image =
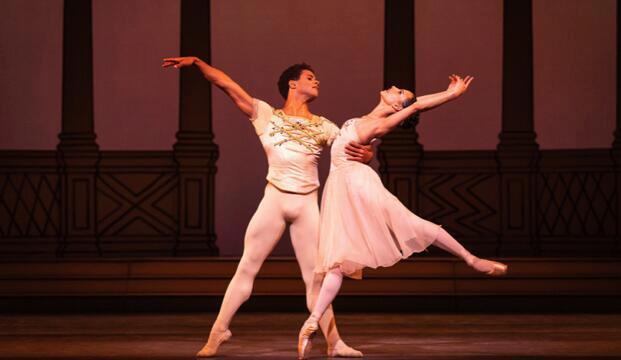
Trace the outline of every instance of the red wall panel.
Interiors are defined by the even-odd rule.
[[[476,0],[463,1],[455,0],[417,0],[415,9],[416,45],[416,92],[420,95],[444,90],[448,84],[448,74],[474,75],[475,79],[468,93],[454,102],[421,115],[421,121],[418,127],[421,142],[426,150],[495,149],[501,128],[502,70],[502,1]]]
[[[533,2],[534,52],[534,70],[535,128],[541,148],[606,148],[611,146],[615,127],[616,85],[616,0],[547,0]]]
[[[63,0],[39,0],[33,1],[3,0],[0,5],[0,149],[54,149],[57,143],[61,127],[62,34]]]
[[[169,150],[175,141],[175,134],[178,128],[178,74],[174,71],[165,71],[160,68],[162,57],[177,55],[179,48],[180,0],[93,0],[94,113],[97,141],[103,150],[113,149],[126,150]]]

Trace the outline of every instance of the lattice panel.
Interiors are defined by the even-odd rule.
[[[155,174],[143,173],[123,174],[100,174],[97,183],[98,236],[171,236],[177,233],[177,200],[178,180],[175,173],[159,173]]]
[[[0,237],[55,237],[60,235],[60,211],[59,207],[60,191],[59,177],[55,174],[37,173],[1,173],[0,178]]]
[[[537,207],[538,211],[537,222],[538,231],[541,236],[611,236],[616,234],[616,223],[620,217],[616,209],[617,194],[615,184],[615,178],[613,173],[593,172],[575,172],[553,173],[539,173],[537,180]]]
[[[443,174],[424,174],[420,176],[419,203],[421,217],[440,224],[455,236],[496,236],[499,223],[498,177],[494,174],[467,174],[445,173]]]

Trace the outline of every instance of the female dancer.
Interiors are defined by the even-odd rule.
[[[312,337],[318,328],[317,323],[340,289],[344,275],[354,278],[361,278],[363,267],[388,267],[416,252],[421,252],[430,245],[434,245],[459,257],[476,270],[493,276],[504,275],[507,269],[505,264],[478,258],[471,254],[440,226],[419,217],[412,213],[384,187],[378,175],[367,165],[347,160],[343,148],[351,139],[364,145],[374,138],[385,135],[398,125],[419,112],[430,109],[457,98],[467,90],[474,77],[467,76],[463,79],[456,75],[451,75],[449,85],[446,91],[416,98],[412,92],[394,87],[380,92],[380,102],[370,113],[362,117],[349,120],[342,126],[340,133],[332,145],[330,173],[325,185],[322,199],[318,258],[315,272],[326,274],[317,300],[310,316],[300,330],[298,342],[298,358],[305,358],[310,350]]]

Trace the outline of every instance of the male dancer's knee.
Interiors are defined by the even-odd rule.
[[[260,264],[252,263],[254,262],[242,258],[239,264],[235,274],[231,282],[234,283],[238,294],[242,295],[245,301],[249,298],[252,292],[254,280],[260,268]]]

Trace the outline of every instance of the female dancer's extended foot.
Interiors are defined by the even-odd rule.
[[[472,256],[467,262],[469,266],[478,271],[486,274],[492,276],[501,276],[506,274],[508,267],[507,265],[502,263],[484,259],[477,258],[476,256]]]
[[[222,343],[230,339],[232,333],[228,329],[224,331],[211,331],[208,341],[200,351],[196,355],[197,358],[201,358],[212,357],[216,355],[219,347]]]
[[[338,340],[334,346],[335,347],[328,347],[327,353],[328,357],[339,357],[354,358],[358,358],[363,357],[363,353],[349,346],[341,340]]]
[[[318,329],[318,321],[311,317],[305,321],[299,333],[298,340],[298,345],[297,349],[298,353],[298,359],[306,359],[311,350],[312,346],[312,340],[315,334]]]

